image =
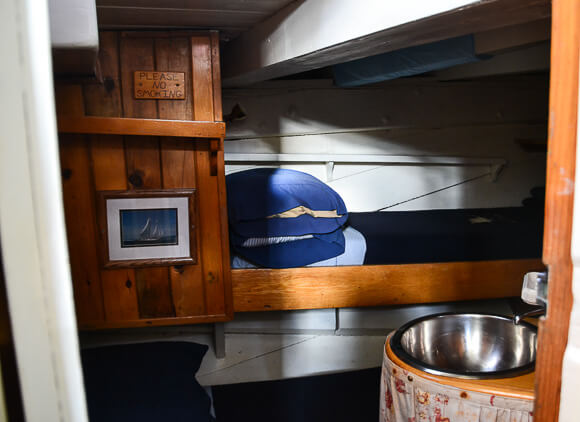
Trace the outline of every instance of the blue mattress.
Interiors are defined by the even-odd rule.
[[[540,258],[542,254],[543,228],[543,207],[522,206],[524,207],[419,211],[350,213],[348,223],[364,235],[367,245],[367,251],[364,263],[368,265],[380,265],[414,263],[494,260],[511,259]]]

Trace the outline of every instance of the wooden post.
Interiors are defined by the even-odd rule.
[[[548,304],[546,319],[540,322],[536,368],[536,400],[534,414],[534,420],[545,422],[558,420],[560,397],[562,362],[567,341],[572,299],[571,283],[572,275],[571,244],[576,151],[576,136],[578,101],[578,85],[580,14],[580,2],[576,0],[554,0],[552,14],[552,36],[549,119],[547,167],[546,202],[543,261],[549,267]]]

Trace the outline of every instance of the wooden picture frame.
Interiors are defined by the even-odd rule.
[[[163,190],[129,191],[103,191],[97,192],[98,229],[102,264],[105,268],[148,267],[152,266],[197,264],[196,220],[196,189],[168,189]]]

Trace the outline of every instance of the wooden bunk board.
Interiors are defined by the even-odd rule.
[[[283,310],[413,304],[520,296],[523,277],[526,272],[542,270],[544,267],[540,259],[507,260],[389,265],[296,268],[288,269],[232,269],[234,312]]]

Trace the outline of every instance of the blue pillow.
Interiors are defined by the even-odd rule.
[[[332,258],[342,254],[345,250],[345,238],[342,229],[338,229],[333,232],[325,234],[316,234],[310,238],[274,244],[266,246],[252,247],[245,247],[241,246],[245,238],[238,236],[233,232],[231,245],[235,253],[260,266],[270,268],[291,268],[305,266],[320,261]]]
[[[226,181],[228,200],[228,211],[230,228],[239,235],[246,237],[265,237],[330,233],[335,231],[347,221],[347,210],[341,197],[331,188],[311,175],[294,170],[270,168],[259,168],[231,174],[226,177]],[[324,217],[316,217],[306,214],[291,218],[277,218],[273,216],[301,206],[314,211],[335,211],[338,216],[334,218]]]

